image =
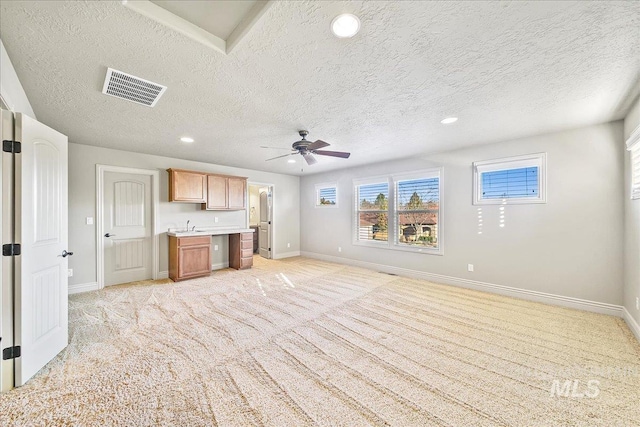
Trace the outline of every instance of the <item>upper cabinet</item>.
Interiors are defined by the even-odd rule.
[[[176,202],[207,203],[207,174],[203,173],[178,169],[168,169],[169,175],[169,202]]]
[[[245,209],[245,205],[247,196],[247,179],[239,177],[228,177],[228,209],[239,210]]]
[[[181,202],[202,203],[202,210],[242,210],[246,209],[247,187],[247,178],[241,177],[213,174],[177,169],[168,169],[169,175],[169,202]]]
[[[208,210],[244,210],[246,201],[247,189],[247,178],[230,176],[216,175],[207,175],[207,182],[208,188],[207,197],[207,201],[201,208]]]

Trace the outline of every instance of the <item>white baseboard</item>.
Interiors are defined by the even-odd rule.
[[[219,263],[215,263],[211,265],[211,269],[213,270],[217,270],[227,268],[229,268],[229,262],[227,261],[225,262]]]
[[[96,282],[91,282],[89,283],[77,284],[69,285],[68,288],[68,293],[69,295],[74,294],[92,291],[100,289],[98,283]]]
[[[166,279],[170,276],[168,276],[168,271],[159,271],[157,275],[157,279]]]
[[[301,256],[337,263],[351,265],[397,275],[427,280],[432,282],[445,284],[482,291],[543,303],[621,317],[623,317],[623,306],[565,296],[517,288],[432,273],[380,264],[321,254],[306,251],[302,251]]]
[[[299,256],[301,255],[301,252],[299,251],[290,251],[292,252],[287,252],[278,254],[274,254],[273,259],[281,259]]]
[[[623,307],[623,317],[629,327],[639,342],[640,340],[640,324],[632,317],[630,313],[626,308],[627,307]]]

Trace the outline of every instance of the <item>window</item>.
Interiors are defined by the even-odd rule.
[[[337,184],[316,184],[316,196],[315,207],[337,207]]]
[[[630,152],[631,162],[631,199],[640,199],[640,131],[636,130],[632,135],[627,142],[627,147]]]
[[[510,203],[546,203],[546,188],[545,175],[546,153],[535,154],[474,163],[474,204],[500,204],[506,201]]]
[[[388,242],[389,226],[388,228],[389,208],[389,186],[388,179],[383,179],[379,182],[364,182],[356,183],[355,187],[356,201],[356,240],[359,242]]]
[[[438,254],[442,254],[441,199],[441,168],[404,174],[354,181],[355,205],[354,244],[382,247],[390,249]]]
[[[395,244],[407,247],[425,248],[439,250],[438,230],[440,203],[440,174],[437,170],[430,172],[424,172],[413,176],[395,177],[395,200],[394,223],[396,231],[395,236]]]

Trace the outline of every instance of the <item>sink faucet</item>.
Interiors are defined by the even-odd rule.
[[[189,228],[190,220],[187,220],[186,229],[186,231],[189,231]]]

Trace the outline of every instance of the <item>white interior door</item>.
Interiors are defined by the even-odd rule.
[[[15,386],[22,385],[68,345],[68,260],[67,256],[68,232],[67,168],[68,164],[67,137],[23,114],[16,113],[15,124],[15,139],[21,142],[21,154],[16,155],[16,208],[16,241],[21,244],[21,255],[16,257],[16,311],[14,318],[16,333],[16,345],[21,346],[21,356],[15,360]]]
[[[265,258],[271,258],[272,256],[271,246],[272,232],[272,195],[271,186],[266,189],[260,189],[260,214],[259,237],[259,255]]]
[[[116,172],[104,172],[104,181],[102,227],[104,234],[101,241],[104,246],[104,282],[106,286],[123,283],[152,279],[152,237],[151,214],[151,179],[150,175],[132,174]]]

